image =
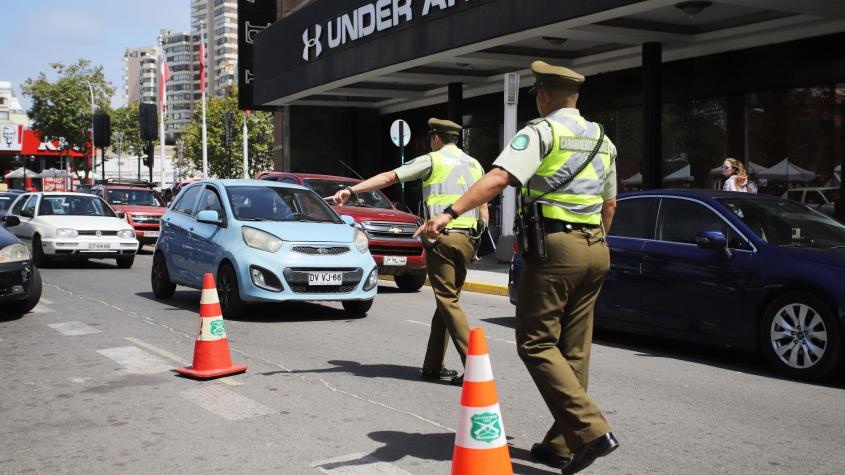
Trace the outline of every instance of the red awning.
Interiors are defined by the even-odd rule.
[[[37,157],[48,156],[69,156],[75,158],[81,158],[85,156],[85,153],[76,149],[59,151],[59,141],[57,140],[46,142],[42,141],[38,132],[30,129],[24,129],[23,134],[23,141],[21,151],[0,151],[0,155],[6,156],[13,155],[23,155],[21,156],[33,155]]]

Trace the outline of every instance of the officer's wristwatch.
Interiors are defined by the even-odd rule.
[[[456,212],[455,212],[451,205],[449,205],[442,211],[445,213],[451,216],[452,219],[457,219],[460,215]]]

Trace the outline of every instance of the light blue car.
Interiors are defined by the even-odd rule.
[[[369,251],[367,235],[355,226],[352,217],[341,217],[314,192],[302,186],[257,180],[205,180],[184,187],[161,220],[161,234],[156,245],[151,274],[152,289],[157,298],[170,298],[178,285],[200,289],[206,272],[214,273],[224,317],[234,317],[244,313],[247,303],[293,301],[341,301],[346,312],[362,317],[370,308],[377,291],[378,277],[377,266]]]

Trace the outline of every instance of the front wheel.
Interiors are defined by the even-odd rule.
[[[153,261],[151,272],[151,287],[156,298],[165,299],[172,297],[175,293],[176,285],[171,282],[164,255],[160,252],[155,254]]]
[[[365,317],[373,304],[373,300],[353,301],[343,301],[342,303],[343,309],[354,316],[361,317]]]
[[[43,247],[41,239],[39,235],[34,235],[32,241],[32,261],[34,265],[38,267],[42,267],[46,266],[49,262],[48,258],[43,251]]]
[[[424,285],[426,278],[426,274],[402,274],[394,276],[395,283],[399,289],[407,291],[417,291]]]
[[[32,270],[30,290],[29,294],[26,299],[22,300],[9,302],[6,306],[7,312],[13,315],[22,315],[27,313],[33,309],[39,302],[42,292],[42,282],[38,268],[33,266]]]
[[[767,309],[760,327],[760,338],[763,352],[771,364],[779,371],[789,377],[805,380],[819,380],[831,375],[840,364],[841,340],[838,322],[829,307],[820,299],[810,294],[802,292],[793,292],[779,297],[772,302]]]
[[[225,319],[235,318],[243,315],[246,309],[246,304],[240,297],[236,272],[232,266],[228,264],[223,264],[218,271],[217,276],[216,283],[218,295],[222,312]]]

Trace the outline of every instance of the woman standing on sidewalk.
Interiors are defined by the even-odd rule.
[[[744,165],[739,161],[733,158],[727,158],[722,165],[722,174],[726,179],[722,187],[723,191],[742,192],[748,192],[748,180],[746,171]]]

